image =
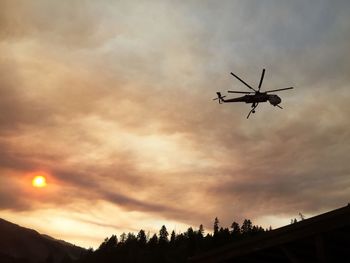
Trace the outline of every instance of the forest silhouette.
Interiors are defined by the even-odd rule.
[[[195,230],[191,227],[182,233],[176,233],[172,229],[171,234],[163,224],[158,234],[149,235],[142,228],[136,235],[133,233],[123,233],[118,237],[115,235],[105,239],[97,250],[89,249],[78,261],[70,261],[66,257],[62,263],[70,263],[74,262],[78,263],[117,262],[160,262],[164,263],[171,262],[187,262],[188,258],[218,247],[234,242],[240,241],[247,238],[258,235],[266,231],[272,230],[270,228],[265,230],[260,226],[254,225],[250,219],[245,219],[241,225],[234,221],[229,228],[225,228],[221,227],[218,218],[215,218],[213,226],[212,233],[204,234],[204,228],[202,224]]]
[[[86,249],[81,249],[80,255],[78,254],[73,255],[68,253],[58,255],[54,245],[48,245],[49,248],[47,257],[39,261],[33,257],[20,257],[13,255],[11,256],[0,252],[0,263],[93,263],[126,262],[135,263],[142,262],[146,263],[150,262],[155,263],[160,262],[165,263],[180,262],[188,262],[189,258],[199,255],[213,249],[248,238],[261,234],[272,229],[263,229],[261,226],[253,225],[252,220],[246,219],[240,224],[234,221],[229,228],[220,226],[219,218],[215,218],[212,229],[206,232],[202,224],[196,229],[189,227],[186,232],[176,233],[173,229],[170,233],[164,224],[157,233],[151,234],[142,229],[137,234],[133,233],[123,233],[118,236],[114,234],[104,240],[96,250],[92,248]],[[40,238],[38,232],[37,235],[32,241]],[[21,249],[20,247],[14,248],[14,250]],[[21,227],[14,224],[15,228]],[[23,236],[23,231],[18,233]],[[28,230],[34,233],[35,231]]]

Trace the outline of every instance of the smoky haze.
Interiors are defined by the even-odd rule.
[[[116,2],[112,1],[1,1],[0,12],[0,210],[11,219],[24,221],[24,215],[36,218],[39,214],[54,209],[57,215],[67,219],[70,210],[75,212],[74,222],[97,222],[101,230],[97,235],[103,238],[113,230],[102,225],[113,225],[118,232],[147,227],[156,230],[162,222],[169,222],[170,226],[197,226],[202,223],[211,229],[213,217],[219,217],[223,224],[229,225],[233,219],[250,218],[266,226],[279,223],[263,219],[270,216],[283,219],[295,217],[299,212],[311,215],[347,204],[350,185],[348,154],[350,150],[349,57],[350,26],[348,1],[267,1],[193,1],[182,3],[167,1]],[[262,90],[275,89],[295,86],[295,90],[281,91],[283,111],[267,104],[260,104],[257,113],[245,120],[250,107],[242,103],[220,105],[212,101],[217,91],[225,92],[230,89],[246,91],[246,87],[228,74],[232,71],[254,87],[258,85],[262,68],[267,68]],[[34,193],[27,183],[28,172],[47,171],[52,187],[45,193]]]

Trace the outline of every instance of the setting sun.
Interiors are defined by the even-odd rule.
[[[40,188],[45,187],[47,185],[46,180],[46,178],[45,177],[40,175],[41,176],[35,176],[32,181],[32,185],[35,187]]]

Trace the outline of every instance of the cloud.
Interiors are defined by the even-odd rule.
[[[175,4],[169,1],[132,3],[51,1],[24,2],[3,1],[1,5],[0,110],[0,180],[11,188],[0,188],[0,209],[34,211],[50,205],[65,209],[75,203],[90,202],[98,206],[100,201],[108,202],[126,212],[141,212],[149,215],[194,225],[204,223],[209,226],[216,215],[228,224],[235,217],[250,217],[254,219],[268,215],[294,215],[299,211],[312,213],[341,206],[347,202],[345,191],[349,187],[347,158],[350,142],[349,126],[348,55],[349,25],[347,17],[349,5],[345,0],[335,4],[322,1],[316,6],[299,0],[291,3],[223,1],[219,6],[208,1]],[[258,112],[246,121],[249,106],[243,104],[217,104],[212,101],[216,92],[230,89],[245,90],[244,86],[228,74],[233,71],[253,85],[258,83],[262,67],[267,69],[263,86],[265,90],[293,86],[295,90],[280,92],[284,111],[265,104],[259,105]],[[56,189],[42,202],[21,183],[26,173],[37,170],[49,171]]]

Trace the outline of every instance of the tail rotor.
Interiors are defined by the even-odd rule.
[[[219,104],[223,104],[221,103],[224,102],[224,98],[227,96],[222,96],[220,92],[216,92],[216,93],[218,97],[213,99],[214,100],[218,100]]]

